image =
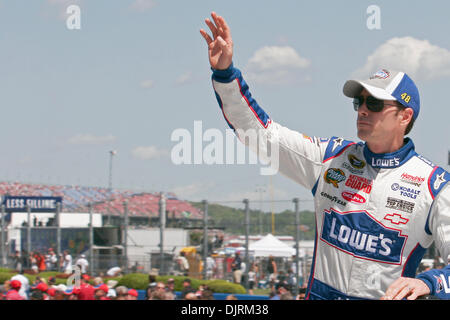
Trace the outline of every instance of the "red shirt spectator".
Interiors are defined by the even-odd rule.
[[[38,264],[39,271],[42,272],[46,270],[46,266],[45,259],[44,255],[41,252],[38,256],[37,262]]]
[[[138,292],[134,289],[130,289],[128,292],[128,300],[137,300],[138,296]]]
[[[34,289],[42,291],[43,293],[47,292],[48,288],[48,285],[47,284],[43,282],[39,282],[36,286],[31,288],[31,289],[35,290]]]
[[[17,280],[12,280],[10,283],[11,289],[7,292],[6,296],[6,300],[24,300],[24,298],[17,292],[19,291],[21,286],[21,282]]]
[[[81,300],[95,300],[95,288],[91,285],[88,283],[86,283],[82,282],[80,286],[80,292],[78,295],[78,299]]]
[[[102,284],[95,288],[95,296],[96,300],[111,300],[105,295],[107,295],[109,288],[106,284]]]
[[[55,296],[56,292],[56,289],[54,288],[50,288],[47,290],[47,294],[48,294],[50,298],[48,299],[52,300]]]
[[[19,295],[18,291],[14,289],[12,289],[8,291],[6,295],[6,300],[24,300],[24,298],[23,297]]]

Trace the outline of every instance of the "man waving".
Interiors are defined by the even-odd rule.
[[[233,66],[233,44],[230,29],[224,18],[212,12],[212,18],[205,21],[212,35],[201,28],[200,32],[208,46],[209,61],[213,72],[212,81],[217,100],[226,121],[239,137],[240,130],[254,130],[260,139],[271,145],[277,145],[280,172],[310,190],[314,196],[316,227],[315,248],[311,272],[305,299],[412,299],[429,294],[444,298],[450,298],[450,266],[440,270],[431,270],[416,276],[416,270],[427,248],[434,242],[443,258],[448,260],[450,249],[450,174],[415,152],[413,141],[406,137],[418,117],[420,109],[419,92],[412,79],[403,72],[393,70],[381,69],[366,80],[351,80],[344,82],[343,93],[353,99],[358,136],[363,142],[353,142],[337,136],[326,138],[311,137],[286,128],[271,119],[252,96],[240,70]],[[261,146],[246,142],[251,149],[256,150]]]

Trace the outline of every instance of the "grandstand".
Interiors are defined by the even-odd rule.
[[[124,212],[123,202],[128,201],[128,213],[130,217],[159,218],[159,205],[160,193],[136,193],[130,190],[122,190],[97,187],[71,186],[34,184],[28,184],[16,182],[0,182],[0,195],[19,196],[59,196],[63,198],[63,205],[62,212],[87,212],[89,202],[93,207],[93,212],[100,213],[104,215],[123,216]],[[186,201],[180,200],[172,193],[166,193],[166,211],[168,216],[173,219],[190,219],[195,220],[202,219],[203,213]]]

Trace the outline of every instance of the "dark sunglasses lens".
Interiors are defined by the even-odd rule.
[[[383,101],[381,100],[379,100],[371,96],[368,96],[366,100],[366,104],[368,109],[373,112],[379,112],[383,109],[384,105]]]
[[[359,107],[362,105],[364,98],[360,96],[356,96],[355,98],[354,96],[353,102],[354,110],[357,111],[358,111]]]
[[[366,98],[362,96],[358,96],[354,97],[353,102],[354,110],[357,111],[361,107],[364,102],[365,99],[366,101],[366,105],[367,109],[373,112],[380,112],[384,108],[384,104],[382,100],[377,99],[372,96],[370,96]]]

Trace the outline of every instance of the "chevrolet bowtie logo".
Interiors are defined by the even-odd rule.
[[[393,214],[387,214],[384,218],[384,219],[389,221],[392,223],[397,225],[401,224],[405,224],[410,220],[405,218],[404,218],[399,214],[395,213]]]

